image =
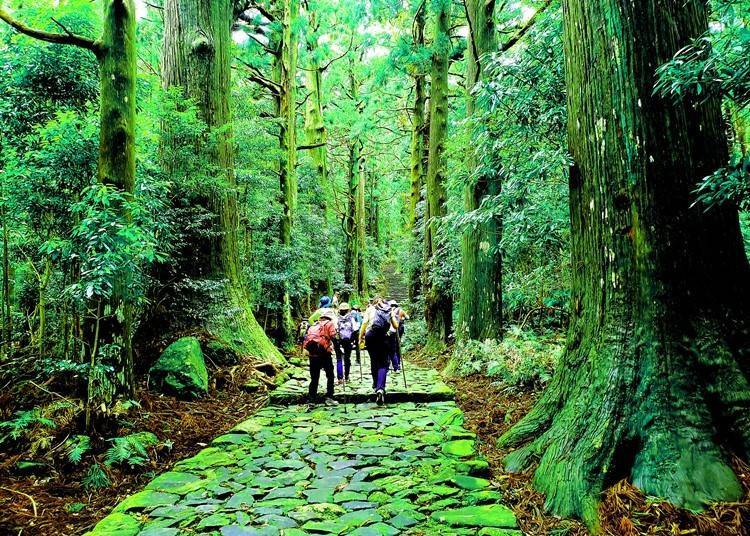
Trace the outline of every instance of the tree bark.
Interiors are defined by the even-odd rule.
[[[281,155],[279,171],[282,211],[280,231],[281,244],[287,251],[292,252],[292,239],[298,192],[296,169],[297,158],[296,119],[296,77],[298,58],[298,34],[295,28],[295,23],[299,9],[298,0],[284,0],[282,10],[282,32],[279,51],[275,64],[275,78],[280,87],[277,112],[280,119],[280,132],[279,136]],[[295,332],[288,282],[284,282],[281,300],[282,306],[279,325],[280,331],[280,340],[285,344],[292,344]]]
[[[718,101],[673,103],[652,94],[656,67],[707,30],[706,4],[700,0],[666,2],[654,0],[564,0],[564,41],[567,66],[569,144],[574,163],[570,173],[570,203],[572,230],[572,319],[565,353],[553,379],[534,409],[499,440],[502,446],[522,446],[505,459],[509,470],[518,470],[539,459],[533,485],[547,496],[546,505],[559,516],[579,515],[596,531],[599,493],[611,483],[628,475],[643,492],[697,510],[714,501],[735,501],[741,496],[741,487],[727,461],[724,448],[747,458],[750,451],[750,410],[748,311],[750,269],[742,246],[737,210],[729,205],[710,209],[694,205],[693,191],[699,180],[727,162],[727,144]]]
[[[366,222],[367,222],[365,205],[366,177],[365,161],[362,149],[362,141],[358,140],[360,146],[358,168],[359,166],[357,187],[356,208],[357,250],[357,294],[364,297],[367,293],[367,272],[365,255],[366,249]]]
[[[416,220],[416,208],[421,198],[421,190],[424,186],[425,170],[425,131],[425,108],[427,100],[426,85],[426,74],[415,68],[413,76],[415,95],[412,113],[412,128],[410,152],[410,193],[409,216],[410,227],[414,228]],[[413,33],[413,47],[422,49],[425,45],[425,3],[421,3],[415,15]]]
[[[425,221],[425,254],[424,281],[425,313],[428,329],[428,343],[446,343],[451,332],[453,300],[450,288],[438,277],[446,254],[445,244],[441,244],[440,233],[443,218],[447,212],[447,194],[445,186],[445,147],[448,112],[448,66],[451,50],[450,35],[451,13],[451,1],[435,2],[436,9],[435,18],[431,75],[429,147],[426,181],[427,213]]]
[[[324,120],[323,109],[324,96],[323,91],[323,67],[318,56],[318,29],[319,25],[315,8],[307,9],[310,32],[307,39],[307,48],[309,60],[306,72],[306,84],[309,97],[306,102],[304,127],[306,144],[311,147],[310,154],[323,194],[322,204],[323,216],[323,221],[327,224],[329,220],[329,210],[328,197],[330,190],[328,175],[327,134]],[[317,282],[317,288],[323,288],[329,296],[334,292],[330,272],[324,281]]]
[[[502,259],[500,251],[500,243],[502,235],[502,222],[500,217],[495,217],[486,223],[466,228],[462,240],[462,273],[457,336],[472,339],[500,339],[502,335]],[[476,99],[474,92],[476,85],[484,79],[484,64],[488,61],[487,55],[497,50],[496,30],[494,24],[495,0],[465,0],[466,11],[470,29],[466,57],[467,117],[471,118],[475,115]],[[467,149],[470,178],[464,192],[464,208],[467,213],[478,210],[484,199],[500,195],[501,186],[499,174],[483,171],[484,167],[480,165],[479,158],[473,148],[475,136],[483,127],[478,123],[470,139],[470,145]]]
[[[363,296],[367,289],[367,279],[365,258],[366,240],[366,227],[365,200],[366,182],[364,165],[363,144],[362,140],[358,135],[349,140],[348,207],[348,211],[345,221],[345,230],[346,238],[344,274],[346,283],[351,285],[356,296]],[[349,62],[349,86],[350,96],[355,105],[359,117],[363,111],[363,106],[359,95],[360,83],[355,74],[354,58],[350,55]]]
[[[238,216],[236,182],[234,171],[234,151],[231,129],[230,96],[231,82],[230,71],[232,44],[230,31],[233,20],[233,8],[231,0],[166,0],[164,7],[164,44],[162,60],[162,81],[165,88],[176,86],[183,88],[185,96],[196,101],[202,118],[214,135],[215,143],[209,144],[206,139],[195,139],[196,147],[205,152],[221,178],[199,202],[212,217],[212,230],[190,239],[191,253],[183,259],[176,276],[184,281],[186,288],[198,288],[192,296],[182,296],[163,317],[174,331],[190,329],[205,331],[242,355],[254,355],[279,361],[283,360],[254,317],[243,280],[238,247]]]
[[[103,33],[100,44],[100,142],[98,172],[99,181],[132,196],[135,185],[135,154],[136,88],[137,69],[135,4],[133,0],[108,0],[105,4]],[[100,348],[103,342],[113,342],[121,347],[120,363],[114,365],[123,389],[131,396],[135,394],[134,363],[132,336],[134,309],[129,300],[125,299],[127,281],[115,282],[112,298],[103,311],[106,318],[99,330],[101,341],[95,341]],[[93,328],[94,322],[90,321],[86,323],[89,329]]]
[[[427,95],[427,74],[417,68],[413,74],[415,95],[412,113],[412,134],[410,148],[410,176],[409,223],[415,245],[420,243],[419,236],[424,224],[425,218],[418,222],[417,216],[417,206],[423,199],[422,192],[425,182],[425,170],[427,141],[429,136],[429,126],[426,117]],[[426,2],[422,2],[415,15],[413,26],[413,45],[417,50],[426,47],[425,34],[425,16]],[[421,264],[414,263],[409,274],[409,299],[413,303],[421,293],[422,289],[423,270]]]
[[[8,357],[12,351],[12,325],[11,302],[10,268],[9,245],[9,233],[8,229],[4,190],[3,191],[3,199],[0,208],[0,216],[2,219],[3,253],[2,264],[3,268],[2,287],[3,291],[0,306],[2,308],[3,324],[2,358]]]
[[[359,140],[352,140],[349,144],[349,152],[347,182],[348,186],[347,193],[348,203],[346,215],[344,219],[345,243],[344,268],[344,279],[346,284],[352,287],[354,294],[357,294],[359,278],[359,265],[358,214],[360,174],[360,161],[361,145]]]

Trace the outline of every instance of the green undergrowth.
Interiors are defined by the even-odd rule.
[[[564,337],[558,333],[540,334],[530,331],[524,331],[512,326],[506,333],[504,339],[500,341],[490,339],[483,341],[470,340],[457,342],[444,372],[449,376],[467,376],[473,374],[483,374],[499,382],[511,390],[522,390],[542,387],[550,380],[558,359],[564,349]]]
[[[426,322],[421,319],[416,320],[409,320],[405,325],[405,333],[401,340],[402,346],[402,350],[405,352],[411,352],[421,347],[427,338],[427,329]]]

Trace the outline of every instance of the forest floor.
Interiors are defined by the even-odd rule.
[[[531,409],[542,390],[512,391],[505,389],[503,385],[479,373],[465,377],[452,377],[445,381],[455,389],[457,406],[465,413],[465,427],[477,434],[477,449],[489,462],[491,479],[503,495],[503,500],[514,512],[523,533],[532,536],[584,536],[589,533],[579,521],[558,518],[544,511],[544,497],[532,488],[533,469],[520,475],[504,472],[502,461],[507,452],[497,447],[497,439]],[[607,491],[600,508],[603,533],[609,536],[750,536],[750,467],[736,458],[732,461],[745,491],[744,499],[738,503],[714,505],[700,515],[678,508],[652,497],[647,497],[624,479]],[[448,364],[450,351],[438,355],[416,354],[412,359],[424,366],[431,366],[441,370]]]
[[[142,407],[127,416],[127,424],[112,430],[99,430],[100,435],[117,437],[140,431],[151,431],[163,442],[169,442],[170,448],[161,447],[153,451],[147,468],[106,469],[112,486],[94,490],[86,490],[82,484],[84,468],[50,462],[44,471],[37,468],[28,474],[19,474],[15,464],[27,458],[27,453],[0,452],[0,535],[79,535],[90,529],[115,505],[128,495],[140,489],[158,472],[167,470],[179,461],[197,453],[215,438],[227,431],[268,402],[266,392],[247,393],[242,389],[243,375],[236,372],[233,367],[214,370],[212,389],[207,397],[194,401],[181,401],[171,397],[149,393],[144,384],[140,386],[136,398]],[[55,398],[51,386],[44,391],[31,387],[12,393],[16,400],[0,400],[0,407],[6,408],[42,406]],[[3,395],[11,395],[9,390]]]

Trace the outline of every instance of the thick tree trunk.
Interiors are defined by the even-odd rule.
[[[191,253],[178,268],[177,277],[184,280],[185,294],[181,295],[164,317],[175,330],[195,329],[204,330],[243,355],[254,355],[279,361],[283,359],[254,318],[244,284],[239,259],[237,231],[238,223],[237,197],[231,129],[227,128],[231,120],[229,101],[231,84],[230,69],[232,44],[230,30],[233,19],[232,1],[228,0],[166,0],[164,7],[164,47],[162,61],[162,80],[165,87],[180,86],[186,95],[197,103],[202,118],[215,134],[215,144],[207,144],[205,140],[196,140],[196,146],[205,150],[220,177],[219,184],[212,185],[202,202],[207,212],[213,216],[213,229],[191,240]]]
[[[353,287],[355,296],[363,296],[367,290],[367,280],[365,259],[366,239],[365,193],[366,185],[364,165],[363,146],[362,139],[357,136],[350,140],[348,183],[348,211],[345,221],[346,241],[344,274],[346,283]],[[363,104],[360,100],[359,93],[359,84],[354,71],[354,58],[350,57],[349,73],[350,95],[355,104],[358,116],[362,113]]]
[[[750,271],[742,246],[736,209],[727,206],[710,209],[694,205],[693,190],[700,179],[726,162],[727,149],[718,102],[676,104],[653,96],[654,70],[678,50],[707,30],[706,4],[700,0],[665,2],[654,0],[568,0],[564,2],[570,148],[574,163],[569,177],[572,230],[572,320],[565,354],[552,381],[535,408],[499,441],[504,446],[526,445],[507,456],[507,468],[517,471],[539,458],[533,484],[547,496],[547,506],[558,515],[580,515],[596,530],[598,495],[608,484],[628,475],[646,494],[663,497],[678,505],[697,509],[713,501],[739,499],[742,490],[726,459],[725,447],[747,458],[750,448],[750,386],[748,382],[748,286]]]
[[[427,90],[427,74],[418,70],[413,74],[415,95],[412,113],[412,133],[410,149],[410,175],[409,224],[415,243],[419,244],[420,223],[417,219],[417,207],[419,202],[423,200],[422,191],[425,182],[426,162],[426,150],[428,135],[428,124],[426,120]],[[413,46],[420,49],[425,47],[425,15],[426,3],[422,3],[419,7],[414,19],[413,32]],[[413,303],[421,292],[423,273],[421,264],[415,263],[409,275],[409,298]]]
[[[309,96],[306,103],[304,127],[306,144],[311,147],[310,154],[323,194],[322,204],[323,214],[323,221],[327,226],[329,218],[329,210],[328,197],[330,193],[330,187],[328,178],[327,135],[323,113],[323,69],[317,54],[318,46],[318,23],[315,8],[308,11],[309,24],[311,31],[307,41],[307,48],[309,60],[306,72],[306,85]],[[329,274],[324,281],[313,282],[313,287],[322,288],[328,295],[332,295],[333,289],[331,275]]]
[[[9,356],[12,350],[12,326],[11,303],[10,267],[9,248],[9,234],[6,216],[5,203],[4,198],[2,207],[0,207],[2,220],[3,252],[2,266],[3,266],[2,288],[3,290],[1,308],[2,306],[3,326],[2,357],[5,358]]]
[[[445,186],[445,147],[448,112],[448,65],[451,48],[450,38],[451,10],[451,1],[442,1],[435,4],[438,10],[435,16],[431,78],[429,147],[426,181],[427,211],[425,222],[425,255],[424,278],[425,318],[427,322],[429,343],[447,343],[452,327],[452,317],[453,299],[450,288],[438,277],[446,250],[440,239],[440,228],[447,211],[447,194]]]
[[[359,140],[351,140],[349,147],[349,156],[347,182],[348,186],[347,192],[348,204],[344,223],[345,237],[344,276],[345,283],[353,288],[355,295],[358,290],[359,272],[359,245],[357,220],[360,177],[360,160],[361,146]]]
[[[366,174],[364,157],[361,145],[362,141],[358,141],[360,145],[358,168],[359,166],[356,203],[357,254],[357,292],[359,296],[364,296],[367,292],[367,274],[365,254],[366,250],[366,213],[365,206]]]
[[[280,132],[279,137],[281,157],[279,164],[279,172],[282,210],[280,232],[281,245],[291,253],[298,190],[296,168],[297,161],[296,114],[296,77],[298,58],[298,34],[295,28],[295,23],[299,9],[298,0],[284,0],[282,10],[282,32],[280,44],[280,50],[275,63],[275,77],[280,89],[278,100],[278,116],[280,120]],[[285,281],[281,299],[281,312],[279,321],[280,339],[284,344],[292,344],[295,330],[288,284]]]
[[[416,208],[421,198],[421,190],[424,186],[425,168],[424,150],[425,132],[425,108],[427,100],[426,87],[426,74],[416,69],[413,75],[415,95],[412,113],[412,128],[410,152],[410,183],[409,216],[410,227],[414,228],[416,217]],[[425,3],[421,3],[415,16],[413,31],[413,44],[415,48],[423,48],[425,44]]]
[[[457,336],[482,340],[490,338],[498,339],[502,337],[502,260],[500,250],[502,222],[497,216],[484,224],[466,229],[462,239],[462,273]],[[484,75],[484,65],[488,60],[487,55],[497,50],[496,30],[494,24],[495,0],[466,0],[466,10],[470,28],[469,43],[467,47],[467,118],[475,115],[476,99],[473,91]],[[501,187],[499,175],[488,172],[483,173],[472,143],[468,146],[470,179],[464,193],[464,208],[466,212],[477,210],[485,198],[499,195]],[[482,125],[477,125],[473,134],[482,130]]]
[[[136,30],[135,7],[133,0],[110,0],[105,2],[103,28],[99,51],[100,69],[100,140],[98,175],[100,183],[110,185],[131,196],[134,191],[135,179],[136,61]],[[117,281],[114,286],[113,295],[103,309],[104,318],[99,330],[101,340],[95,341],[91,338],[96,320],[87,322],[90,348],[108,343],[117,344],[121,349],[118,363],[113,363],[120,384],[117,388],[133,396],[135,388],[132,339],[133,305],[126,300],[127,281]]]

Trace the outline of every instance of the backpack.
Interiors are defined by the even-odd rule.
[[[374,310],[374,315],[369,330],[373,335],[385,336],[388,332],[391,326],[391,314],[389,310],[383,310],[377,307]]]
[[[339,334],[342,340],[351,340],[353,336],[354,332],[354,321],[353,317],[348,313],[344,318],[339,321]]]
[[[307,332],[303,344],[303,348],[313,355],[318,355],[330,353],[331,347],[331,340],[324,330],[327,325],[327,322],[316,322]]]

